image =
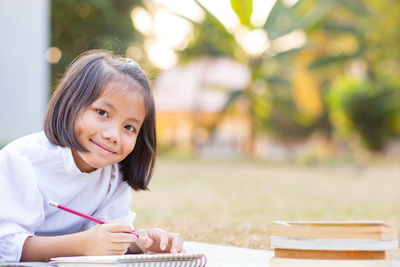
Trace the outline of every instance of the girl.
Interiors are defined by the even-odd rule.
[[[176,253],[182,251],[182,239],[178,234],[168,233],[160,229],[148,229],[136,230],[140,238],[130,233],[135,215],[131,210],[131,196],[129,186],[136,190],[146,190],[152,176],[156,153],[155,110],[153,97],[146,77],[140,67],[132,60],[119,57],[107,51],[95,50],[83,54],[72,63],[61,80],[49,103],[44,122],[44,131],[21,138],[7,145],[0,153],[0,262],[9,261],[48,261],[50,257],[76,255],[97,255],[135,253],[151,251]],[[48,205],[49,199],[103,220],[107,220],[107,224],[97,224]]]

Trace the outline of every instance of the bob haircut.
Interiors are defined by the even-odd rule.
[[[136,191],[148,189],[148,185],[152,176],[157,152],[157,146],[155,122],[155,107],[154,100],[147,77],[137,63],[130,59],[123,58],[105,50],[92,50],[82,54],[70,64],[58,85],[49,102],[45,116],[44,127],[44,131],[48,139],[57,146],[68,147],[73,150],[88,152],[78,141],[75,134],[75,124],[77,117],[81,115],[101,94],[106,84],[111,81],[126,77],[132,79],[140,85],[140,90],[145,100],[145,117],[138,135],[134,149],[126,158],[119,163],[119,167],[125,181]]]

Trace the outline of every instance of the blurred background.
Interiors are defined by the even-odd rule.
[[[12,1],[0,0],[0,57],[1,123],[0,144],[4,145],[15,138],[41,129],[43,115],[48,99],[69,63],[82,52],[95,48],[104,48],[134,59],[145,69],[152,81],[156,103],[160,155],[150,193],[134,193],[134,209],[138,214],[137,225],[146,227],[152,225],[183,233],[185,239],[263,248],[268,246],[268,230],[272,221],[278,219],[379,219],[399,226],[400,218],[399,208],[400,116],[400,2],[396,0],[184,0],[60,0]]]

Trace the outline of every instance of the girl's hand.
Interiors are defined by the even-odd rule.
[[[175,233],[169,233],[161,229],[142,229],[135,232],[139,234],[140,238],[136,240],[136,243],[133,243],[131,249],[133,252],[135,249],[135,245],[144,253],[150,252],[163,253],[169,253],[176,254],[174,253],[184,252],[183,247],[183,240],[179,234]]]
[[[83,246],[84,255],[121,255],[126,253],[128,249],[132,242],[136,242],[137,239],[135,235],[129,233],[133,230],[131,226],[121,221],[109,221],[105,224],[99,224],[83,232],[82,233],[84,239]]]

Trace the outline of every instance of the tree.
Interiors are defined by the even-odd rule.
[[[64,72],[69,63],[81,53],[90,49],[102,48],[110,50],[124,55],[129,45],[135,42],[141,42],[143,37],[134,30],[130,17],[130,13],[133,6],[142,4],[141,0],[71,0],[67,1],[59,0],[51,0],[51,46],[60,48],[62,56],[59,62],[51,66],[53,85]]]
[[[360,79],[377,86],[385,84],[386,90],[396,90],[400,84],[398,76],[399,64],[399,51],[397,47],[400,40],[399,23],[400,5],[398,1],[336,1],[332,0],[310,1],[298,1],[292,5],[284,4],[288,1],[277,0],[262,28],[266,31],[270,45],[260,57],[253,57],[244,51],[237,42],[233,34],[227,31],[219,21],[198,1],[195,2],[208,14],[203,22],[194,24],[197,34],[187,50],[182,51],[181,56],[185,59],[206,55],[223,55],[248,64],[252,72],[252,81],[245,90],[232,93],[223,112],[240,97],[246,97],[250,103],[248,112],[251,116],[254,136],[259,132],[266,132],[280,139],[302,139],[317,131],[324,132],[329,139],[334,128],[341,128],[331,118],[326,96],[330,91],[336,89],[332,85],[337,78],[344,75],[356,76]],[[250,30],[254,29],[250,22],[253,1],[249,0],[238,1],[232,0],[231,4],[242,25]],[[346,113],[349,120],[353,120],[353,125],[359,125],[351,130],[363,136],[367,127],[359,124],[374,124],[374,120],[360,119],[362,112],[354,110],[357,106],[361,108],[363,103],[352,108],[352,112]],[[285,45],[284,39],[295,32],[304,33],[306,40],[302,45],[282,51],[281,47]],[[370,96],[376,101],[383,101],[376,105],[385,105],[386,98],[373,94],[366,98],[357,93],[358,101],[371,101]],[[383,121],[391,121],[398,108],[392,105],[390,111],[381,114],[389,117]],[[383,145],[369,145],[367,148],[382,149]],[[391,135],[379,135],[374,136],[385,139]],[[374,90],[372,85],[367,90]],[[395,98],[396,94],[388,93]],[[302,38],[299,33],[296,38]],[[376,141],[381,144],[385,142]]]

